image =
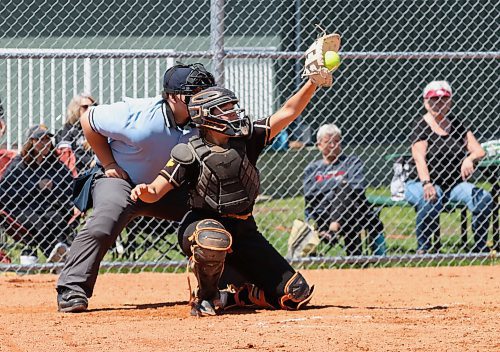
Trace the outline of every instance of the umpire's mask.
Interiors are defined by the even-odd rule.
[[[243,115],[245,110],[238,107],[239,101],[234,92],[225,88],[217,87],[210,87],[192,96],[188,108],[192,120],[196,125],[211,129],[231,137],[248,137],[251,133],[251,122],[248,116]]]
[[[178,64],[166,70],[163,79],[163,92],[169,94],[177,94],[184,95],[186,99],[185,103],[188,104],[191,96],[202,90],[215,85],[215,81],[213,75],[205,69],[205,68],[202,64],[198,63],[186,65],[179,62]]]

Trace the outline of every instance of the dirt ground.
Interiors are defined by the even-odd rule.
[[[5,274],[0,276],[0,351],[198,351],[459,351],[500,351],[500,266],[424,268],[403,268],[305,271],[303,276],[316,285],[316,293],[307,309],[296,312],[256,310],[236,311],[215,317],[203,318],[188,317],[186,274],[106,274],[100,276],[88,312],[77,314],[65,314],[56,312],[55,275],[16,276]]]

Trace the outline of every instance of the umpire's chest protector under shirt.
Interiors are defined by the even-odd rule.
[[[179,143],[187,142],[189,137],[197,133],[196,129],[185,129],[177,128],[167,113],[167,107],[161,97],[141,99],[124,99],[124,101],[108,105],[99,105],[91,110],[89,117],[92,128],[102,135],[107,137],[115,160],[129,175],[134,184],[149,183],[153,181],[169,159],[173,147]]]

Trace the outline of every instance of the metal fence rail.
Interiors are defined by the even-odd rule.
[[[5,20],[0,26],[0,93],[7,129],[0,142],[5,150],[20,150],[29,126],[43,122],[55,133],[65,122],[67,105],[73,96],[82,91],[91,93],[100,104],[113,103],[125,97],[148,97],[160,94],[162,72],[177,61],[201,62],[211,69],[219,83],[237,92],[243,106],[254,119],[270,116],[300,85],[303,53],[318,34],[313,24],[319,23],[328,30],[342,34],[341,66],[334,76],[334,87],[318,92],[302,116],[277,138],[258,160],[263,188],[254,212],[260,229],[283,255],[287,254],[293,221],[305,218],[302,180],[305,166],[322,157],[315,145],[319,125],[333,122],[341,129],[344,155],[357,155],[362,162],[368,199],[390,199],[390,185],[397,157],[409,153],[412,122],[423,115],[422,89],[430,80],[449,80],[453,89],[453,115],[466,122],[489,155],[489,163],[481,163],[471,181],[498,197],[499,169],[495,140],[500,140],[499,94],[500,45],[495,32],[500,12],[494,0],[454,1],[339,1],[329,4],[293,0],[287,1],[190,1],[100,2],[92,0],[73,7],[62,1],[20,5],[12,0],[5,3]],[[488,237],[491,254],[469,253],[474,242],[470,211],[463,217],[460,209],[441,214],[440,249],[433,253],[417,254],[415,209],[403,203],[377,206],[388,250],[382,257],[371,252],[366,229],[362,234],[363,255],[350,256],[346,254],[345,240],[340,233],[337,243],[320,243],[313,256],[290,259],[293,265],[303,267],[334,267],[374,265],[435,265],[491,263],[498,249],[498,227],[491,225]],[[140,219],[128,227],[102,263],[102,270],[183,270],[187,262],[176,246],[175,226],[156,220]],[[0,265],[0,271],[31,272],[57,270],[62,264],[45,263],[44,255],[38,250],[39,262],[31,265],[20,264],[20,257],[27,244],[36,245],[24,237],[11,237],[12,225],[3,220],[0,224],[0,247],[13,263]],[[466,243],[460,231],[466,220]],[[499,224],[497,207],[491,220]]]

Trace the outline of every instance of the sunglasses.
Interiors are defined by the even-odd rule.
[[[88,104],[80,105],[81,108],[87,109],[92,106],[98,106],[98,104],[99,103],[95,102],[91,104]]]

